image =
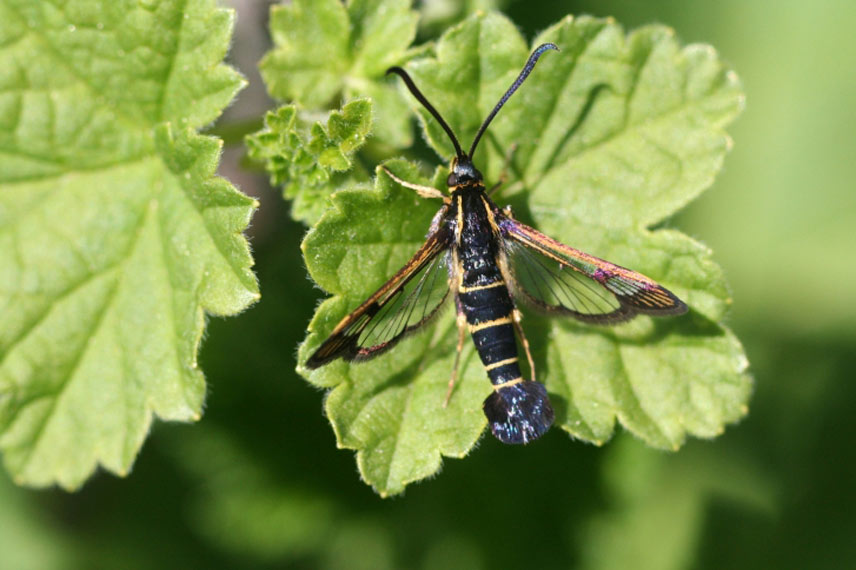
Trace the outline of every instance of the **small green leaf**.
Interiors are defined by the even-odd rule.
[[[571,320],[528,315],[523,324],[533,348],[538,379],[545,382],[557,412],[556,424],[577,438],[601,445],[614,433],[616,421],[652,446],[677,450],[687,434],[710,438],[744,414],[751,387],[742,346],[721,323],[731,301],[721,272],[707,248],[674,230],[649,230],[710,186],[730,143],[723,129],[738,113],[744,101],[736,76],[720,62],[711,47],[680,47],[668,29],[653,25],[627,36],[612,20],[566,18],[532,42],[554,41],[563,51],[546,53],[522,89],[505,106],[489,130],[475,158],[491,184],[500,171],[507,150],[515,145],[508,196],[520,218],[567,244],[641,272],[663,283],[691,305],[690,315],[668,318],[641,317],[617,327],[585,325]],[[448,314],[389,353],[367,363],[351,365],[338,361],[312,372],[300,369],[315,385],[334,388],[325,405],[341,446],[356,449],[362,477],[383,494],[400,492],[407,483],[437,471],[441,456],[464,456],[485,426],[480,405],[491,389],[471,342],[461,357],[463,375],[447,409],[441,407],[454,357],[454,326]],[[307,237],[303,247],[311,275],[334,296],[320,305],[298,359],[303,362],[342,317],[391,276],[421,244],[436,206],[380,176],[374,191],[362,190],[336,195],[336,209],[323,217]],[[436,59],[421,59],[407,65],[415,82],[450,123],[466,149],[479,125],[517,75],[531,50],[508,20],[493,12],[472,17],[440,38]],[[420,108],[430,144],[443,156],[452,155],[451,145],[436,123]],[[415,172],[401,177],[421,183]]]
[[[319,122],[314,123],[307,134],[301,125],[299,109],[294,105],[288,105],[266,115],[264,130],[246,139],[250,157],[265,164],[273,185],[282,186],[285,198],[292,200],[292,214],[294,218],[309,223],[315,223],[328,204],[327,197],[343,186],[351,186],[366,175],[360,172],[351,173],[353,154],[364,145],[371,128],[372,110],[371,100],[359,99],[345,104],[340,111],[330,112],[326,128]]]
[[[247,243],[242,234],[256,204],[215,174],[221,142],[194,131],[217,117],[244,82],[234,70],[222,65],[234,19],[232,11],[216,8],[214,0],[104,3],[84,0],[61,3],[27,0],[0,0],[0,234],[0,444],[7,467],[19,483],[77,488],[99,465],[117,474],[127,474],[155,416],[184,422],[200,418],[205,386],[195,360],[207,313],[223,315],[239,312],[259,297]]]
[[[416,53],[407,51],[415,36],[418,14],[410,9],[411,0],[349,0],[346,5],[339,0],[295,0],[289,4],[274,6],[271,11],[271,29],[275,47],[261,62],[261,72],[272,97],[295,102],[309,109],[324,108],[340,95],[345,99],[368,95],[375,102],[377,116],[376,135],[386,143],[399,147],[408,146],[412,139],[407,106],[395,86],[382,80],[387,67],[401,64]]]

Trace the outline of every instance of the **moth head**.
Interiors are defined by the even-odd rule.
[[[482,173],[475,167],[468,156],[454,157],[450,166],[450,173],[447,179],[447,184],[449,188],[453,188],[461,186],[467,186],[481,183],[483,179]]]

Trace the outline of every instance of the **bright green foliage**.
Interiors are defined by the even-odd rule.
[[[371,128],[371,100],[359,99],[345,104],[340,111],[332,111],[325,127],[319,122],[314,123],[307,134],[303,133],[299,121],[299,111],[295,105],[287,105],[268,113],[265,118],[265,129],[247,139],[249,154],[253,159],[264,162],[274,186],[283,186],[285,198],[292,200],[292,216],[309,224],[316,222],[327,205],[327,197],[339,188],[354,184],[356,179],[353,173],[349,173],[353,166],[352,159],[354,153],[363,146]],[[363,179],[369,178],[363,173]]]
[[[377,136],[390,145],[405,146],[411,141],[410,126],[405,103],[394,86],[382,79],[388,67],[401,64],[414,54],[407,51],[416,34],[417,14],[410,9],[411,0],[350,0],[345,4],[340,0],[296,0],[290,4],[274,6],[271,11],[271,32],[276,46],[261,63],[261,70],[269,91],[273,97],[298,103],[307,108],[319,108],[331,103],[338,94],[347,99],[367,95],[374,101],[377,115]]]
[[[242,310],[259,297],[247,244],[242,235],[255,203],[215,175],[220,149],[220,141],[193,132],[215,118],[243,84],[236,71],[222,65],[233,23],[233,12],[217,8],[214,0],[164,1],[159,3],[70,1],[61,4],[29,0],[0,0],[0,299],[0,441],[6,465],[19,483],[77,488],[98,465],[121,475],[128,471],[150,427],[153,414],[165,419],[189,421],[200,416],[205,387],[195,360],[207,313],[226,315]]]
[[[736,142],[711,188],[656,230],[676,229],[706,241],[727,277],[735,304],[724,319],[745,345],[754,379],[750,415],[712,440],[689,437],[677,454],[653,448],[621,427],[604,447],[573,441],[558,427],[531,446],[508,448],[486,433],[465,460],[443,460],[443,471],[392,501],[381,500],[356,474],[353,451],[339,448],[321,407],[326,391],[306,382],[291,370],[295,352],[323,292],[302,274],[304,262],[297,246],[308,228],[285,217],[276,196],[261,203],[279,214],[253,217],[252,251],[263,299],[236,318],[209,318],[198,359],[207,387],[204,422],[156,422],[128,478],[119,480],[107,472],[92,478],[79,493],[39,492],[15,486],[5,470],[0,470],[0,569],[124,568],[158,570],[180,566],[210,570],[289,567],[349,570],[567,568],[582,570],[660,569],[856,568],[854,535],[856,430],[851,411],[856,398],[856,309],[850,284],[856,280],[856,264],[850,264],[856,213],[852,158],[856,155],[855,3],[798,1],[648,2],[617,0],[538,2],[523,0],[431,0],[412,3],[421,14],[419,39],[433,40],[460,20],[461,7],[497,5],[529,41],[570,12],[613,15],[630,30],[646,22],[667,22],[681,38],[710,41],[747,84],[748,107],[727,130]],[[256,11],[268,2],[217,2],[235,7],[246,34],[236,34],[229,49],[233,60],[251,62],[266,34]],[[233,108],[211,128],[229,144],[262,124],[261,102],[243,92]],[[444,162],[419,142],[410,149],[390,151],[372,136],[354,161],[373,174],[375,166],[396,153],[419,161],[423,173]],[[498,192],[497,203],[511,204],[520,220],[542,223],[547,213],[528,211],[528,195],[521,184]],[[544,352],[549,325],[527,312],[524,323],[531,342]],[[516,98],[538,89],[542,65],[565,54],[548,52]],[[512,526],[514,540],[498,540],[496,520]],[[51,0],[54,6],[75,10],[75,1]],[[307,115],[326,124],[326,108]],[[101,9],[115,11],[116,0],[101,0]],[[390,77],[407,102],[411,100],[397,78]],[[10,83],[3,83],[0,101],[8,101]],[[810,260],[812,270],[793,270],[802,260]],[[3,12],[0,29],[16,24]],[[496,165],[480,165],[496,181]],[[0,79],[14,71],[4,59]],[[249,190],[259,177],[243,177]]]
[[[751,386],[743,350],[736,338],[720,323],[730,302],[725,282],[708,249],[675,230],[649,230],[710,186],[730,143],[723,129],[738,113],[744,101],[736,77],[707,46],[680,47],[666,27],[647,27],[628,36],[609,20],[565,18],[532,42],[554,41],[563,51],[546,53],[532,75],[495,120],[475,158],[490,182],[497,176],[506,150],[517,144],[512,163],[512,186],[522,190],[510,196],[518,216],[559,240],[657,279],[687,302],[692,310],[687,316],[662,319],[643,317],[617,327],[588,326],[564,319],[527,318],[524,324],[535,354],[538,379],[546,383],[557,410],[557,424],[575,437],[600,445],[613,434],[616,421],[651,445],[676,450],[688,434],[710,438],[744,414]],[[374,361],[354,366],[338,361],[306,375],[317,385],[334,388],[325,405],[341,446],[357,449],[361,475],[382,494],[401,492],[406,483],[437,471],[441,457],[467,454],[485,424],[480,405],[491,389],[472,346],[467,345],[462,360],[462,377],[447,409],[441,406],[454,356],[454,327],[448,316]],[[299,357],[302,362],[339,320],[406,262],[420,244],[436,206],[380,176],[375,189],[340,193],[333,198],[336,210],[324,216],[303,244],[312,278],[335,296],[321,304]],[[415,80],[468,147],[476,128],[519,72],[531,49],[507,19],[493,13],[476,15],[444,34],[437,47],[437,59],[421,59],[407,65]],[[430,142],[443,157],[450,157],[452,148],[435,122],[422,111]]]

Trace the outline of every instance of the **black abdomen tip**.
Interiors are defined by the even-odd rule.
[[[508,444],[524,444],[539,438],[549,429],[555,417],[544,384],[532,381],[525,381],[504,387],[493,393],[484,401],[483,410],[488,419],[493,435],[502,442]]]

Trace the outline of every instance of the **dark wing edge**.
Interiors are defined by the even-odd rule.
[[[401,269],[356,309],[341,320],[328,337],[306,361],[305,366],[310,369],[314,369],[340,357],[348,361],[360,361],[372,358],[391,348],[408,334],[423,326],[439,313],[449,295],[449,279],[445,252],[449,245],[447,228],[441,228],[428,237],[425,243]]]
[[[597,324],[613,324],[629,320],[638,314],[657,316],[679,315],[687,312],[688,306],[669,290],[642,274],[593,256],[563,244],[513,219],[504,217],[500,222],[507,268],[514,278],[510,280],[514,294],[531,306],[547,313],[567,315],[582,321]]]

